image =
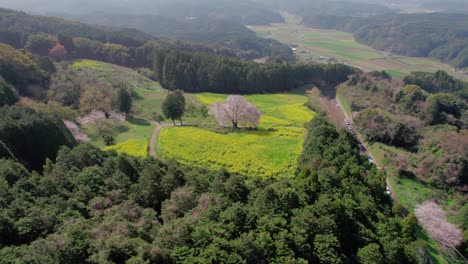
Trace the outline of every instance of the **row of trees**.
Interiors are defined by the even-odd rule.
[[[86,262],[94,263],[279,263],[416,263],[427,255],[423,246],[413,242],[416,228],[414,221],[405,220],[392,213],[390,197],[386,196],[384,175],[359,155],[359,148],[354,138],[344,131],[339,132],[322,118],[317,116],[309,126],[303,154],[300,159],[297,175],[290,175],[277,179],[266,179],[233,175],[225,171],[214,172],[188,167],[172,162],[166,163],[150,158],[134,158],[103,151],[86,144],[60,150],[55,163],[47,162],[42,174],[30,173],[12,160],[0,160],[0,220],[0,259],[4,262],[76,263]]]
[[[314,81],[318,82],[323,81],[329,83],[339,83],[345,81],[350,74],[354,73],[357,69],[341,64],[301,64],[297,65],[283,64],[261,64],[204,53],[187,53],[172,49],[155,49],[154,70],[157,78],[166,89],[173,90],[182,90],[188,92],[206,92],[247,94],[252,93],[280,92],[289,90],[303,84]]]

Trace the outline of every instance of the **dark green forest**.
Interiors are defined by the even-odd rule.
[[[348,76],[358,70],[354,68],[343,64],[288,64],[284,63],[274,64],[260,64],[211,54],[182,52],[172,49],[159,49],[155,50],[154,69],[156,77],[167,90],[182,90],[188,92],[238,93],[245,94],[275,92],[284,92],[308,83],[316,83],[325,82],[329,84],[337,84],[347,80]]]
[[[197,168],[189,168],[172,161],[165,163],[152,158],[140,159],[103,152],[87,144],[72,148],[64,147],[58,153],[56,162],[47,162],[41,174],[28,172],[23,166],[12,160],[0,160],[0,188],[2,195],[0,201],[0,263],[32,262],[37,263],[150,263],[398,263],[413,263],[426,257],[424,249],[413,243],[416,225],[410,214],[406,219],[392,211],[392,204],[385,192],[385,175],[360,155],[357,141],[345,131],[338,131],[323,118],[317,117],[308,126],[308,132],[296,175],[287,175],[281,180],[265,180],[252,175],[247,178],[222,171],[212,172]]]

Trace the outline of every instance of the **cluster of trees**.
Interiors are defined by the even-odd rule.
[[[369,142],[380,142],[391,145],[408,148],[414,146],[418,141],[419,137],[414,128],[403,122],[397,120],[379,109],[365,109],[358,114],[354,121],[355,126]]]
[[[4,106],[0,108],[0,138],[1,146],[4,150],[0,151],[3,155],[8,154],[7,157],[11,154],[20,162],[28,168],[41,171],[47,157],[53,159],[60,147],[65,146],[73,147],[76,143],[74,138],[61,120],[54,116],[44,113],[39,113],[30,109]],[[0,156],[1,159],[6,156]]]
[[[423,138],[420,142],[418,152],[416,156],[417,166],[415,173],[418,177],[425,182],[443,189],[460,186],[466,186],[468,183],[468,178],[466,177],[468,170],[468,135],[466,130],[459,132],[453,129],[443,127],[435,130],[430,130],[425,133]]]
[[[339,87],[339,92],[351,106],[353,111],[359,111],[354,120],[354,124],[357,130],[370,142],[379,142],[389,145],[404,148],[410,151],[409,155],[397,157],[397,166],[402,174],[416,176],[422,181],[440,189],[457,188],[466,186],[467,181],[465,176],[468,168],[466,130],[468,126],[468,105],[465,99],[458,96],[462,90],[466,88],[465,83],[455,79],[444,72],[439,72],[433,73],[412,73],[404,78],[406,86],[402,87],[398,81],[393,81],[375,73],[363,74],[357,74],[350,77],[349,81]]]
[[[256,33],[239,23],[227,20],[223,20],[203,17],[195,19],[173,18],[165,16],[153,15],[123,15],[108,13],[99,13],[98,15],[92,14],[68,16],[73,19],[86,23],[117,27],[124,27],[135,28],[159,38],[167,38],[195,42],[224,47],[234,50],[237,57],[245,58],[249,59],[263,57],[272,57],[279,58],[286,61],[294,61],[294,55],[290,47],[274,40],[257,37]]]
[[[27,94],[27,90],[30,85],[46,85],[49,79],[49,74],[46,70],[41,68],[41,58],[38,58],[23,50],[17,50],[11,46],[0,43],[0,75],[4,81],[17,89],[20,94]],[[47,58],[43,59],[47,61]]]
[[[356,72],[355,68],[341,64],[299,64],[295,65],[285,64],[260,64],[211,54],[182,52],[174,49],[159,49],[155,50],[154,66],[155,76],[166,89],[173,90],[182,90],[186,92],[207,92],[239,94],[245,94],[287,91],[302,84],[316,82],[339,83],[345,81],[350,74]]]
[[[430,93],[452,93],[461,97],[466,100],[468,100],[468,83],[461,80],[457,79],[450,75],[444,71],[440,70],[433,73],[427,72],[414,72],[404,77],[405,84],[410,85],[416,85],[426,91]]]
[[[171,161],[166,163],[150,158],[143,159],[117,155],[112,152],[105,152],[86,144],[60,150],[55,163],[47,162],[42,174],[28,172],[19,164],[11,160],[0,160],[0,250],[0,259],[4,262],[77,263],[83,262],[98,263],[352,263],[417,263],[428,256],[423,246],[414,241],[416,223],[409,218],[405,219],[392,212],[391,200],[385,193],[385,176],[362,157],[355,139],[344,131],[339,132],[322,118],[317,116],[309,126],[303,154],[300,159],[297,176],[273,180],[233,175],[224,171],[214,172],[184,166]]]

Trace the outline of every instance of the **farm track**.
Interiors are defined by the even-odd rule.
[[[172,126],[168,123],[157,123],[152,135],[149,148],[149,155],[152,157],[156,157],[155,148],[156,141],[160,132],[162,128],[170,126]]]

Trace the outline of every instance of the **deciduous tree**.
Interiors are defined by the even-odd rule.
[[[461,230],[455,225],[448,222],[444,211],[439,205],[432,201],[428,201],[419,205],[415,210],[415,214],[418,219],[418,221],[428,233],[430,237],[439,242],[441,246],[448,249],[452,249],[456,247],[461,243],[463,239],[463,235]]]
[[[185,98],[182,92],[178,90],[169,93],[164,101],[162,106],[162,110],[166,118],[171,119],[175,126],[175,120],[180,120],[181,125],[182,123],[182,116],[184,115],[185,109]]]
[[[210,112],[215,118],[219,125],[224,126],[232,125],[234,128],[238,128],[240,126],[238,125],[245,126],[257,127],[259,123],[261,115],[260,111],[251,103],[246,101],[242,96],[236,95],[232,95],[227,98],[226,103],[217,102],[211,106]]]
[[[49,55],[59,61],[65,58],[65,57],[68,53],[64,46],[58,43],[54,46],[54,47],[49,50]]]

